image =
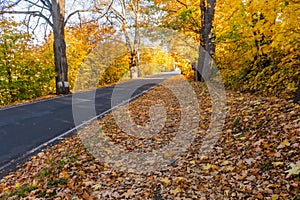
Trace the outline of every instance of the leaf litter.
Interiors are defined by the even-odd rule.
[[[151,172],[141,170],[141,171],[120,170],[99,159],[95,158],[88,150],[93,143],[83,144],[81,137],[102,130],[112,143],[127,151],[149,152],[154,149],[158,149],[170,143],[178,127],[178,123],[181,117],[179,100],[164,86],[158,86],[129,104],[130,110],[136,124],[144,126],[151,121],[149,110],[151,105],[161,103],[166,109],[166,121],[161,131],[157,134],[145,139],[138,138],[127,134],[120,129],[111,113],[87,126],[76,135],[65,139],[60,143],[41,152],[34,156],[17,171],[9,174],[0,181],[0,199],[152,199],[159,200],[166,199],[299,199],[300,190],[299,184],[300,142],[300,106],[284,99],[262,97],[230,91],[226,91],[227,99],[225,124],[222,132],[213,148],[207,155],[200,153],[205,132],[199,130],[196,137],[186,151],[176,160],[168,165]],[[212,102],[208,90],[204,83],[197,83],[191,82],[197,95],[199,103],[200,118],[199,127],[205,130],[209,128]],[[168,84],[181,84],[181,78],[170,79]]]

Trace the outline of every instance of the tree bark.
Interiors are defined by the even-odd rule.
[[[4,37],[4,49],[5,47],[4,56],[4,63],[5,63],[4,65],[6,70],[8,82],[9,93],[11,97],[11,99],[14,99],[15,98],[15,94],[14,96],[11,86],[12,88],[12,69],[9,62],[10,62],[10,59],[8,54],[9,48],[9,44],[8,44],[6,39]]]
[[[137,61],[137,56],[136,51],[132,51],[131,53],[129,66],[130,70],[130,78],[132,79],[136,79],[138,76]]]
[[[205,81],[210,79],[212,75],[212,69],[211,65],[213,64],[213,59],[215,52],[215,44],[213,40],[213,34],[212,32],[214,17],[216,1],[214,0],[201,0],[200,2],[201,20],[201,28],[200,43],[199,50],[198,65],[198,69],[197,69],[201,77],[197,77],[197,79],[201,81]]]
[[[113,8],[111,8],[120,24],[122,25],[122,30],[124,34],[126,44],[128,52],[130,55],[129,67],[130,73],[130,77],[134,79],[134,78],[138,78],[140,69],[139,68],[139,63],[140,63],[139,59],[140,37],[139,21],[140,13],[140,0],[131,1],[130,4],[132,5],[127,5],[125,4],[129,2],[122,0],[119,1],[120,7],[123,9],[120,12]],[[134,39],[131,43],[131,39],[127,30],[129,28],[127,22],[129,21],[127,20],[129,15],[133,18],[134,22]],[[130,6],[132,6],[132,10],[129,9]],[[131,11],[134,13],[129,13]]]
[[[69,92],[68,74],[68,68],[66,52],[66,47],[64,31],[65,15],[65,0],[52,0],[52,8],[51,12],[53,21],[53,26],[54,40],[53,44],[54,50],[54,55],[56,75],[56,93],[59,94],[68,94],[70,91]]]
[[[136,72],[135,76],[138,77],[140,76],[140,43],[140,26],[139,22],[140,14],[140,0],[137,0],[135,6],[135,33],[134,42],[135,60],[136,61],[135,64]]]
[[[298,87],[295,98],[294,99],[294,103],[299,103],[300,101],[300,83],[299,81]]]

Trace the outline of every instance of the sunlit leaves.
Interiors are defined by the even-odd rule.
[[[200,35],[199,36],[200,31],[200,16],[199,1],[190,1],[186,0],[180,1],[174,1],[166,0],[168,1],[160,0],[155,0],[154,2],[157,7],[155,8],[158,10],[163,11],[162,17],[160,23],[161,21],[162,26],[168,28],[175,30],[181,31],[183,33],[199,41]]]
[[[296,16],[299,16],[299,4],[290,2],[288,5],[283,1],[258,1],[225,1],[217,4],[215,27],[216,39],[217,43],[216,56],[217,60],[227,86],[233,88],[257,93],[265,95],[274,95],[286,98],[293,98],[298,84],[300,80],[298,67],[299,63],[299,40],[300,36],[298,31],[299,21]]]
[[[15,101],[37,97],[53,92],[53,88],[51,87],[54,76],[54,68],[51,60],[47,54],[47,49],[38,45],[34,45],[31,35],[22,30],[22,24],[18,24],[11,19],[2,19],[0,25],[1,32],[0,47],[0,55],[1,59],[0,64],[0,83],[1,87],[0,100],[0,105],[7,104]]]

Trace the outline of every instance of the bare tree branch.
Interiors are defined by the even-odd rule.
[[[96,9],[89,9],[87,10],[77,10],[69,14],[66,18],[65,23],[64,21],[65,25],[66,25],[69,20],[73,15],[81,13],[90,12],[98,12],[98,10]]]
[[[46,6],[47,10],[50,10],[50,6],[49,8],[48,5],[44,4],[43,1],[41,1],[43,5],[44,6],[42,6],[38,4],[39,0],[37,2],[33,2],[29,0],[24,0],[27,2],[30,4],[31,4],[32,7],[35,6],[42,9],[45,9]]]
[[[48,7],[49,9],[50,10],[52,6],[51,2],[48,0],[40,0],[43,4],[44,5]]]
[[[186,8],[188,8],[188,5],[179,0],[177,0],[175,1],[182,5]]]
[[[40,17],[44,19],[51,27],[53,27],[53,23],[48,19],[50,18],[48,18],[39,11],[2,11],[1,10],[0,15],[3,14],[18,14],[31,15],[35,17]]]
[[[119,12],[114,8],[112,7],[111,9],[116,18],[121,24],[126,20],[123,14]]]
[[[39,25],[41,17],[40,16],[37,20],[37,21],[34,27],[32,28],[33,32],[34,33],[36,29]],[[28,24],[29,24],[29,23],[28,22]],[[29,32],[29,31],[28,30],[28,32]]]
[[[8,9],[10,9],[14,7],[19,4],[22,0],[19,0],[9,5],[2,8],[2,11]]]

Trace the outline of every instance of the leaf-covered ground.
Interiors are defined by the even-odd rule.
[[[52,199],[153,199],[157,200],[168,199],[293,199],[300,199],[299,171],[300,167],[300,106],[289,101],[276,98],[264,98],[251,95],[227,91],[227,113],[224,127],[221,135],[209,154],[202,154],[200,151],[205,133],[200,131],[185,153],[172,163],[152,172],[144,171],[122,171],[93,156],[82,144],[82,136],[96,133],[101,129],[108,136],[110,141],[128,151],[150,151],[166,145],[171,141],[178,127],[178,122],[181,116],[179,100],[164,86],[159,86],[146,94],[130,103],[130,110],[136,124],[143,126],[150,120],[149,107],[154,104],[162,103],[167,111],[165,125],[160,133],[151,137],[142,140],[124,133],[117,125],[112,114],[109,114],[85,128],[77,135],[67,139],[35,156],[18,171],[11,173],[0,181],[0,199],[43,199],[47,198]],[[192,83],[199,99],[200,122],[199,126],[203,129],[208,129],[210,121],[211,109],[211,99],[203,83]],[[172,79],[169,84],[180,84],[181,79]]]

